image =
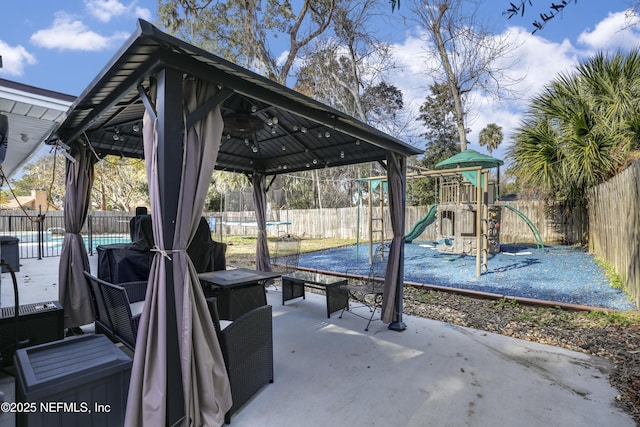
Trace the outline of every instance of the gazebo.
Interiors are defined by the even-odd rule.
[[[253,184],[258,230],[256,269],[270,270],[266,233],[265,196],[274,177],[278,174],[366,162],[380,162],[387,171],[393,238],[385,281],[383,319],[391,329],[403,330],[402,302],[406,167],[406,158],[421,151],[349,116],[203,50],[164,33],[145,21],[140,21],[136,31],[69,109],[66,119],[50,136],[47,143],[65,148],[75,160],[67,162],[67,194],[64,207],[66,233],[60,263],[60,290],[67,328],[89,322],[89,297],[82,270],[88,268],[87,256],[79,232],[87,214],[94,162],[108,154],[146,159],[155,240],[157,244],[137,341],[127,411],[127,425],[167,425],[186,418],[197,424],[216,424],[228,405],[220,353],[208,312],[193,267],[184,251],[197,225],[213,169],[245,174]],[[182,383],[182,388],[168,386]]]

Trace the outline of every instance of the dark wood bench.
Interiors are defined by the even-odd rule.
[[[327,317],[331,318],[331,314],[337,311],[345,309],[348,305],[349,296],[347,291],[341,287],[348,283],[346,278],[313,272],[300,270],[282,275],[282,304],[285,305],[285,302],[300,297],[305,298],[305,287],[325,290],[327,313]]]

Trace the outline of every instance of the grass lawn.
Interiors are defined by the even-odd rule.
[[[222,241],[227,244],[226,259],[229,266],[251,268],[255,265],[256,236],[224,236]],[[303,238],[301,241],[301,253],[317,251],[318,250],[356,244],[355,239],[310,238]],[[270,253],[273,257],[275,251],[277,237],[269,237],[268,242]]]

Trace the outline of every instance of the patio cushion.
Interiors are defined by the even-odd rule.
[[[133,317],[138,316],[141,314],[144,306],[144,301],[138,301],[140,302],[135,302],[130,304],[131,313]]]
[[[227,320],[219,320],[219,323],[221,330],[227,329],[226,328],[233,323],[233,321]]]

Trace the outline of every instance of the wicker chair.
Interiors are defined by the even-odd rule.
[[[371,313],[364,331],[368,331],[370,324],[374,320],[374,316],[377,311],[381,311],[383,302],[384,282],[388,258],[388,249],[386,245],[381,245],[376,248],[369,270],[355,269],[346,271],[347,276],[352,278],[349,284],[341,287],[349,292],[349,297],[354,300],[369,308]],[[350,310],[348,304],[343,310],[339,317],[340,319],[346,310],[355,315],[360,315]]]
[[[284,275],[293,272],[298,268],[300,253],[301,239],[297,236],[288,233],[279,235],[276,241],[275,252],[272,262],[274,263],[273,270],[281,273]]]
[[[273,383],[274,376],[273,369],[272,306],[266,305],[253,309],[232,322],[222,321],[222,327],[217,314],[216,298],[207,298],[207,302],[220,343],[230,383],[233,405],[225,416],[225,423],[229,425],[232,414],[243,405],[258,391],[268,383]]]
[[[87,272],[83,272],[88,282],[90,290],[94,300],[94,307],[96,315],[95,322],[96,333],[102,333],[115,342],[120,342],[130,350],[134,351],[139,321],[143,306],[146,292],[147,282],[145,281],[112,284],[93,276]]]
[[[225,423],[229,425],[231,415],[265,385],[273,382],[273,349],[272,326],[272,307],[267,305],[256,308],[244,314],[232,322],[219,320],[216,298],[207,298],[207,303],[221,348],[230,383],[233,402],[233,406],[225,416]],[[99,279],[86,272],[84,272],[93,295],[96,311],[96,333],[103,333],[114,341],[118,341],[134,352],[139,319],[145,294],[146,282],[136,282],[114,285]]]

